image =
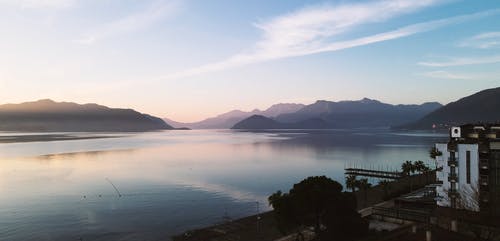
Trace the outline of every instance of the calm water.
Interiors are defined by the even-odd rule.
[[[428,150],[434,142],[445,140],[446,135],[431,133],[395,133],[383,130],[369,131],[364,130],[294,131],[255,133],[224,131],[171,131],[135,134],[124,133],[112,138],[63,141],[0,144],[0,241],[19,240],[169,240],[170,236],[186,230],[252,214],[269,209],[266,200],[266,196],[279,189],[287,191],[293,184],[310,175],[326,175],[343,183],[343,168],[347,165],[354,165],[389,169],[399,167],[403,160],[428,160]]]

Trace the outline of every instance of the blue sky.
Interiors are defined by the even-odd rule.
[[[129,107],[144,112],[181,121],[194,121],[233,109],[250,110],[256,108],[264,109],[275,103],[292,102],[309,104],[319,99],[334,100],[353,100],[367,97],[394,104],[438,101],[445,104],[480,90],[500,86],[500,1],[409,0],[373,1],[265,1],[123,0],[0,0],[0,95],[3,103],[14,103],[44,98],[51,98],[58,101],[91,102],[116,107]]]

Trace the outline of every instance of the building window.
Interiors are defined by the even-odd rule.
[[[471,182],[471,169],[470,171],[471,163],[471,153],[470,151],[466,151],[466,176],[467,184],[470,184]]]

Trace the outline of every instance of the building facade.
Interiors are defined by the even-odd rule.
[[[437,205],[441,206],[487,212],[500,216],[500,125],[484,124],[477,125],[464,125],[457,127],[452,127],[450,131],[450,137],[448,143],[439,143],[434,146],[441,155],[436,155],[436,163],[438,170],[436,173],[440,185],[436,187]]]

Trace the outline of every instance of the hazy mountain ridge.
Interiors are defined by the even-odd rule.
[[[438,128],[446,128],[452,125],[458,125],[468,123],[489,122],[500,123],[500,87],[489,89],[484,90],[450,103],[437,110],[430,113],[419,120],[410,124],[398,126],[397,128],[408,129],[430,129],[434,126]]]
[[[290,113],[282,114],[272,119],[253,116],[238,123],[232,128],[236,129],[314,129],[337,128],[349,128],[388,127],[417,120],[419,118],[443,106],[436,102],[430,102],[419,105],[393,105],[380,102],[380,101],[365,98],[357,101],[341,101],[337,102],[320,100],[310,105],[305,106],[296,112]],[[265,126],[266,122],[269,126]]]
[[[159,118],[149,115],[140,113],[131,109],[126,109],[110,108],[105,106],[94,104],[80,104],[69,102],[55,102],[48,99],[18,104],[8,104],[0,105],[0,131],[111,131],[144,131],[166,129],[173,129],[173,127],[167,124]]]
[[[186,127],[194,129],[228,129],[234,126],[235,124],[244,119],[254,115],[259,115],[267,117],[275,117],[282,114],[294,112],[306,106],[302,104],[288,103],[280,103],[274,105],[263,111],[257,109],[247,112],[239,110],[235,110],[224,113],[212,118],[208,118],[204,120],[198,122],[188,123],[177,122],[167,118],[164,118],[165,121],[171,125],[177,127]]]
[[[285,123],[279,122],[267,117],[259,115],[253,115],[241,121],[234,125],[231,129],[245,129],[249,130],[272,129],[326,129],[331,128],[331,125],[323,120],[318,118],[310,119],[302,121],[295,123]]]
[[[400,124],[407,123],[414,121],[435,110],[443,106],[436,102],[431,102],[418,105],[393,105],[370,99],[366,98],[356,101],[341,101],[337,102],[321,100],[309,105],[294,113],[280,115],[275,120],[280,122],[289,123],[295,123],[307,120],[313,118],[318,118],[325,121],[335,128],[379,127],[387,127]]]

